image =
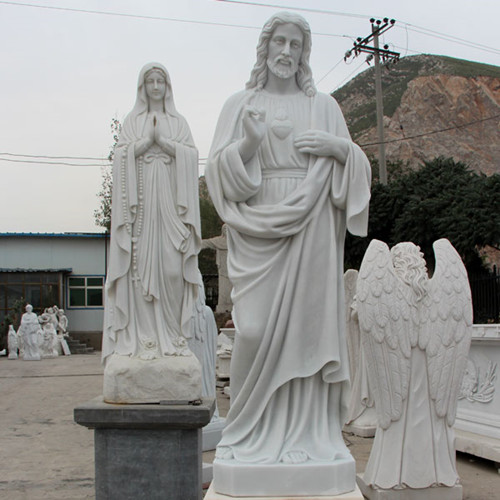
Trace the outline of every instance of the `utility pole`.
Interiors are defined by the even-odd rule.
[[[371,25],[371,34],[364,38],[358,37],[356,42],[354,42],[354,48],[345,53],[344,62],[354,53],[355,58],[362,52],[368,53],[366,60],[368,64],[374,59],[375,77],[376,105],[377,123],[379,162],[379,176],[381,184],[387,184],[387,171],[385,155],[385,149],[383,119],[383,101],[381,75],[380,58],[384,64],[391,62],[396,63],[399,59],[400,53],[388,50],[388,45],[384,45],[382,50],[379,46],[379,36],[394,26],[396,20],[385,18],[382,20],[370,19]],[[367,45],[373,40],[373,46]]]

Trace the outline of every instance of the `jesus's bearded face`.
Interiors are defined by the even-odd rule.
[[[297,72],[302,51],[303,43],[303,35],[301,30],[297,25],[290,23],[277,26],[269,42],[268,51],[267,66],[272,73],[279,78],[288,79],[294,76]]]

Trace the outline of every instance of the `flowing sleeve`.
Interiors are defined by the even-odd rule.
[[[206,170],[206,179],[212,198],[217,209],[220,214],[224,212],[223,208],[224,200],[232,202],[243,202],[258,192],[261,182],[261,174],[256,157],[244,164],[239,154],[237,141],[242,137],[241,113],[245,104],[250,100],[251,93],[243,91],[232,96],[226,103],[223,108],[218,121]]]
[[[370,196],[371,174],[370,164],[365,154],[358,145],[351,140],[343,115],[337,102],[331,96],[325,96],[328,100],[329,113],[327,117],[329,128],[335,135],[349,140],[349,149],[345,166],[335,160],[332,179],[331,198],[334,205],[345,211],[347,229],[351,234],[359,236],[366,236],[368,227],[368,217]]]

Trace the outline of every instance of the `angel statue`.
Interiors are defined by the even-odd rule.
[[[472,302],[467,273],[459,255],[448,240],[440,239],[433,244],[436,263],[434,275],[429,279],[424,258],[419,247],[409,242],[397,244],[391,251],[385,243],[374,239],[366,251],[360,270],[357,285],[357,307],[362,340],[366,355],[369,377],[373,385],[378,425],[370,457],[363,475],[358,478],[360,489],[367,498],[376,498],[380,490],[392,490],[391,495],[400,492],[399,498],[407,498],[408,489],[446,488],[438,498],[462,499],[462,491],[456,469],[453,426],[456,414],[458,398],[472,335]]]
[[[361,341],[355,294],[358,275],[358,271],[349,268],[344,275],[345,303],[346,331],[346,337],[349,356],[349,361],[351,388],[348,411],[344,431],[363,437],[374,437],[377,425],[377,418],[374,406],[373,391],[366,366],[366,356]]]

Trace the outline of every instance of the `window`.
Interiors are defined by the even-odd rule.
[[[21,300],[24,303],[30,303],[33,307],[35,313],[40,314],[45,307],[61,304],[60,289],[60,281],[62,284],[62,273],[58,272],[19,272],[0,272],[0,323],[4,322],[6,317],[15,313],[14,307],[18,307],[17,302]]]
[[[103,293],[104,277],[100,276],[80,277],[73,276],[68,278],[68,304],[70,308],[99,308],[103,306]]]

